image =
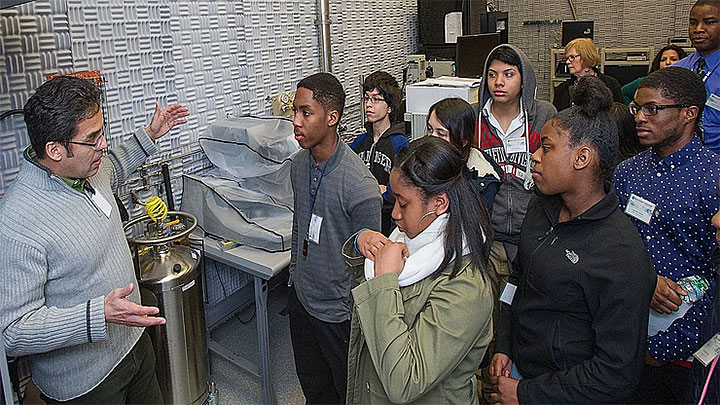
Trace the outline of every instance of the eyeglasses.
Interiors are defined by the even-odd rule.
[[[105,135],[104,133],[104,129],[103,129],[100,134],[97,138],[93,143],[86,142],[72,141],[63,141],[70,144],[74,144],[88,146],[93,147],[94,150],[97,151],[101,150],[100,146]]]
[[[634,102],[631,102],[628,107],[629,112],[635,117],[640,111],[646,116],[652,116],[657,115],[660,110],[670,108],[682,108],[689,107],[692,105],[684,104],[660,105],[658,104],[650,103],[640,106]]]
[[[367,103],[369,100],[371,103],[372,104],[376,104],[385,101],[384,98],[363,96],[363,98],[362,96],[363,103]]]
[[[569,61],[572,62],[576,59],[581,57],[581,55],[580,54],[577,54],[573,55],[568,55],[565,57],[565,61]]]

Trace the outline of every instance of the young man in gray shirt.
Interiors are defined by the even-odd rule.
[[[293,158],[291,178],[295,199],[290,270],[291,289],[288,306],[292,342],[297,372],[307,403],[345,403],[347,378],[347,355],[352,304],[350,291],[357,284],[346,267],[341,251],[342,245],[348,237],[363,228],[379,231],[382,199],[376,181],[363,162],[337,135],[337,126],[344,108],[345,94],[339,81],[329,73],[319,73],[300,80],[293,105],[295,113],[293,122],[295,138],[303,149]]]

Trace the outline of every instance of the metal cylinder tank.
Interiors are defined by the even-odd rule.
[[[201,258],[200,252],[186,245],[187,241],[186,237],[195,227],[196,222],[189,226],[179,225],[182,232],[178,234],[154,239],[146,234],[146,239],[127,238],[134,248],[143,305],[159,307],[159,316],[166,318],[166,324],[153,326],[146,329],[152,340],[156,355],[156,372],[165,404],[202,404],[207,397],[208,362],[202,281],[200,268]],[[127,223],[126,228],[143,221],[143,217]],[[192,215],[178,212],[174,212],[178,217],[185,216],[195,219]]]

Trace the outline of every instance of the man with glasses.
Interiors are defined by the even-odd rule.
[[[0,203],[0,258],[3,280],[0,284],[0,324],[7,352],[12,356],[28,356],[34,381],[47,404],[69,401],[80,403],[158,403],[163,401],[155,375],[154,349],[143,327],[165,323],[157,308],[141,306],[134,269],[113,192],[150,155],[157,151],[154,141],[185,120],[189,110],[178,104],[163,109],[157,104],[151,123],[117,148],[109,150],[105,136],[100,91],[91,81],[72,77],[57,77],[40,86],[24,106],[24,114],[31,145],[25,150],[19,174]]]
[[[399,151],[408,146],[409,142],[405,136],[405,122],[398,121],[402,93],[397,81],[389,74],[383,71],[376,71],[368,76],[362,85],[363,95],[362,101],[366,118],[365,131],[352,142],[351,149],[357,153],[378,182],[383,199],[382,214],[382,234],[389,236],[391,229],[391,214],[395,200],[389,186],[389,178],[393,159]]]
[[[689,23],[689,37],[696,52],[678,62],[675,66],[692,70],[704,81],[706,89],[706,107],[702,118],[703,136],[704,144],[716,153],[720,153],[720,72],[718,68],[720,64],[720,0],[698,0],[691,9]]]
[[[658,275],[656,288],[651,304],[645,368],[633,399],[634,403],[683,403],[691,378],[689,359],[698,348],[698,332],[708,313],[713,298],[711,293],[715,280],[712,254],[716,246],[711,219],[718,209],[720,202],[716,187],[720,174],[720,158],[700,142],[698,120],[705,105],[705,88],[701,78],[691,71],[676,67],[669,67],[654,72],[641,82],[629,107],[634,117],[640,143],[651,148],[623,162],[617,167],[613,179],[621,207],[636,226],[646,245]],[[695,287],[690,291],[683,287],[691,284]]]

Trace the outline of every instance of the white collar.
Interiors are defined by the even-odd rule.
[[[397,228],[391,233],[389,239],[394,242],[404,242],[408,249],[409,255],[406,259],[402,272],[398,275],[398,282],[400,287],[411,285],[424,279],[435,272],[443,261],[445,244],[444,239],[445,229],[449,215],[448,213],[444,213],[439,216],[422,232],[411,239]],[[375,277],[374,262],[366,258],[364,264],[364,270],[366,281]],[[465,236],[463,234],[463,241],[462,256],[470,253]],[[486,240],[484,233],[482,241]]]
[[[490,97],[483,107],[483,113],[487,118],[488,122],[497,132],[500,138],[504,139],[511,135],[522,136],[524,124],[523,104],[522,97],[519,99],[520,107],[518,115],[513,119],[508,127],[507,132],[503,132],[502,128],[499,122],[491,112],[491,108],[493,101],[492,97]]]

